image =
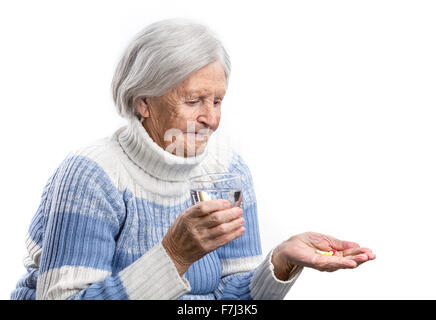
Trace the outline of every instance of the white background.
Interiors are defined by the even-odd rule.
[[[291,299],[436,299],[436,278],[435,273],[436,143],[436,5],[434,1],[222,1],[39,1],[2,1],[0,5],[1,179],[0,298],[6,300],[25,270],[21,261],[25,253],[24,236],[38,206],[42,190],[49,176],[70,151],[110,134],[125,122],[116,114],[110,95],[110,84],[114,68],[124,48],[136,33],[148,24],[163,18],[178,17],[194,18],[207,24],[219,34],[230,54],[233,66],[229,89],[223,106],[222,133],[231,134],[250,167],[257,193],[261,234],[265,254],[277,244],[294,234],[310,230],[329,234],[371,248],[378,258],[356,269],[327,273],[306,269],[286,298]]]

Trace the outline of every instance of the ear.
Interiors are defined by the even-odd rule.
[[[150,116],[150,112],[148,103],[147,102],[146,98],[137,98],[134,103],[134,106],[135,108],[142,117],[147,118]]]

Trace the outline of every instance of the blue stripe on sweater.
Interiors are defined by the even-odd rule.
[[[223,278],[215,292],[216,298],[220,300],[252,300],[250,292],[250,285],[251,281],[254,271],[238,274],[230,275]]]
[[[114,237],[116,234],[117,230],[113,225],[102,219],[75,213],[65,212],[57,218],[63,221],[58,223],[59,228],[53,231],[50,237],[50,243],[44,243],[43,255],[40,272],[42,273],[48,270],[65,266],[82,266],[111,271],[112,258],[115,247]]]
[[[73,266],[82,266],[111,271],[111,264],[115,243],[115,238],[119,229],[119,217],[123,211],[123,204],[119,191],[112,185],[109,178],[101,168],[96,164],[83,157],[72,157],[65,162],[60,175],[54,180],[54,187],[52,193],[46,198],[49,205],[47,216],[47,222],[43,244],[43,251],[41,261],[40,273],[66,265]]]

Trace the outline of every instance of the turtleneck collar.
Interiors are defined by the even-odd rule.
[[[206,147],[203,153],[195,157],[189,157],[185,158],[174,155],[166,151],[154,142],[145,129],[139,119],[135,118],[130,118],[127,126],[122,129],[118,136],[118,140],[122,148],[129,158],[137,165],[149,174],[159,179],[167,181],[185,181],[191,176],[191,172],[201,163],[206,156],[208,148]]]

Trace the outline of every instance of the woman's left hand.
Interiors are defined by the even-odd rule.
[[[274,272],[277,278],[284,280],[288,280],[290,271],[296,266],[300,266],[313,268],[322,271],[332,272],[341,269],[352,269],[367,261],[375,259],[375,256],[370,249],[360,247],[356,242],[345,241],[339,240],[331,236],[313,232],[306,232],[292,237],[275,248],[271,260],[274,266]],[[336,251],[334,255],[330,256],[319,254],[317,250],[329,252],[333,249]]]

